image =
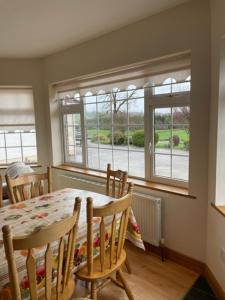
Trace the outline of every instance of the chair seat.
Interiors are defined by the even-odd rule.
[[[82,280],[93,281],[99,279],[107,278],[110,275],[119,269],[124,263],[126,259],[126,253],[123,249],[120,257],[117,262],[118,263],[113,264],[111,268],[110,267],[110,248],[107,252],[106,250],[105,261],[105,269],[103,272],[101,271],[100,256],[96,257],[94,260],[93,265],[93,269],[94,275],[89,275],[87,266],[85,266],[79,270],[76,274],[77,277]]]

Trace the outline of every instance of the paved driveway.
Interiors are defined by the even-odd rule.
[[[144,148],[136,147],[132,145],[129,146],[129,152],[127,146],[114,146],[112,152],[112,146],[100,144],[100,148],[98,150],[97,144],[92,143],[88,143],[88,164],[90,168],[106,170],[107,163],[111,163],[114,169],[129,170],[129,174],[135,176],[144,177],[145,164],[144,163]],[[188,180],[188,167],[189,161],[188,152],[180,150],[174,150],[171,157],[170,149],[157,149],[157,153],[155,156],[155,174],[159,176],[171,177],[183,180]]]

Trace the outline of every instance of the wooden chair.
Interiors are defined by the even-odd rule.
[[[117,198],[119,198],[123,197],[125,191],[128,175],[128,173],[124,171],[120,170],[112,170],[111,168],[111,164],[107,164],[107,176],[106,191],[106,195],[111,196]]]
[[[26,261],[26,265],[29,282],[29,287],[30,295],[32,300],[40,300],[61,299],[65,300],[70,299],[74,291],[75,286],[75,282],[72,276],[73,263],[75,242],[81,203],[81,199],[77,196],[74,207],[73,216],[51,225],[35,233],[25,236],[13,237],[10,227],[7,225],[3,226],[3,238],[6,256],[8,262],[9,276],[11,285],[12,297],[13,300],[21,300],[21,294],[16,263],[14,256],[14,251],[28,249],[28,255]],[[43,246],[47,246],[44,258],[45,262],[45,294],[41,296],[38,295],[36,279],[36,261],[34,253],[34,248],[42,247]],[[53,252],[51,248],[51,243],[59,240],[58,253],[58,261],[56,286],[52,288],[52,266]],[[68,236],[67,247],[65,241],[65,236]]]
[[[0,208],[3,207],[3,184],[1,174],[0,177]]]
[[[44,194],[44,181],[47,181],[48,185],[48,186],[47,190],[49,194],[52,190],[52,182],[51,167],[47,167],[47,173],[29,173],[21,175],[14,179],[10,177],[7,175],[5,176],[9,193],[10,200],[12,204],[33,198],[34,197],[39,196]]]
[[[93,207],[93,198],[87,198],[87,265],[80,269],[76,274],[78,278],[87,282],[91,282],[91,299],[96,300],[97,298],[97,291],[111,281],[118,285],[119,287],[124,288],[129,299],[133,300],[134,298],[127,284],[122,271],[122,267],[126,259],[126,253],[124,249],[124,244],[128,221],[129,213],[131,207],[133,186],[130,182],[128,194],[125,196],[104,206]],[[102,219],[99,226],[100,232],[100,255],[93,259],[93,216]],[[111,227],[111,236],[108,247],[106,247],[105,237],[106,235],[106,230],[104,221],[107,217],[111,218],[111,224],[108,226]],[[118,235],[116,226],[118,214],[121,214]],[[99,286],[97,282],[101,281],[105,279]],[[113,278],[115,274],[117,278]]]
[[[118,170],[112,170],[111,168],[111,164],[107,164],[107,176],[106,191],[106,195],[118,198],[120,198],[124,196],[126,186],[128,177],[128,173],[126,171]],[[126,258],[125,265],[128,272],[130,274],[132,273],[130,264],[128,258]]]

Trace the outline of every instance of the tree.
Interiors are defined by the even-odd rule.
[[[112,102],[112,111],[113,115],[117,115],[120,111],[121,107],[129,100],[132,99],[135,94],[136,90],[134,90],[122,92],[117,88],[116,87],[113,91],[105,96],[105,101],[109,101],[105,104],[109,110]],[[126,95],[124,98],[124,94],[122,93],[126,93]]]
[[[189,126],[185,126],[185,130],[189,135],[190,130],[189,128],[190,120],[190,107],[186,106],[184,107],[174,108],[173,117],[173,123],[177,123],[179,126],[179,124],[183,125],[187,125]]]

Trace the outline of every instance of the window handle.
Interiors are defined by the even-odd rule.
[[[151,156],[152,152],[152,144],[153,143],[149,142],[149,153]]]

